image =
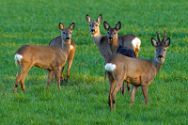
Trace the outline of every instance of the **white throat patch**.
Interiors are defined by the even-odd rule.
[[[74,49],[74,46],[72,45],[70,45],[70,50]]]

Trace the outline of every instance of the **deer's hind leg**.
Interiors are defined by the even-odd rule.
[[[113,91],[111,97],[112,95],[112,100],[114,107],[115,105],[115,100],[117,93],[121,88],[123,83],[123,79],[120,79],[115,81],[116,85],[115,89]]]
[[[112,97],[113,93],[113,92],[115,85],[115,81],[114,80],[110,82],[110,86],[109,97],[108,103],[110,107],[111,112],[112,111],[114,107],[113,96]]]
[[[110,87],[109,93],[108,102],[111,112],[113,108],[113,104],[112,93],[114,89],[115,85],[115,81],[113,77],[112,78],[112,74],[108,73],[107,73]]]
[[[16,82],[14,88],[14,92],[18,91],[17,90],[18,84],[20,83],[21,84],[21,88],[24,93],[26,92],[25,89],[24,80],[25,82],[25,77],[27,76],[28,72],[32,66],[32,65],[27,63],[23,63],[21,66],[21,70],[17,77],[16,78]]]
[[[60,80],[62,84],[64,80],[64,75],[63,74],[65,67],[64,65],[61,70],[61,73]]]
[[[124,79],[122,86],[122,94],[123,96],[126,91],[127,88],[128,92],[129,94],[130,92],[130,83],[125,81]],[[126,85],[126,90],[125,87],[125,83]]]

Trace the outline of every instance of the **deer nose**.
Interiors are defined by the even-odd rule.
[[[160,58],[163,58],[163,56],[161,55],[157,56]]]
[[[112,40],[112,37],[110,35],[109,40]]]
[[[91,28],[91,32],[94,32],[96,30],[92,29]]]
[[[70,39],[70,37],[66,37],[66,39]]]

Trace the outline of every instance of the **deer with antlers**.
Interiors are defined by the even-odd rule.
[[[157,41],[153,38],[151,38],[151,43],[155,49],[155,54],[153,59],[152,60],[148,60],[136,58],[132,58],[118,54],[114,55],[109,62],[105,65],[105,69],[110,77],[111,79],[110,83],[109,100],[109,104],[111,112],[113,108],[115,103],[115,98],[117,93],[121,87],[124,80],[125,80],[133,85],[133,89],[131,93],[131,104],[135,103],[134,102],[136,91],[139,86],[141,86],[145,101],[145,104],[149,103],[148,102],[148,87],[151,83],[154,78],[157,74],[162,64],[164,63],[166,55],[167,49],[169,47],[170,43],[170,38],[166,36],[165,32],[162,40],[161,40],[158,32],[157,34]]]

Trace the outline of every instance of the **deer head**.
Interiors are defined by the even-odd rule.
[[[157,31],[156,33],[157,39],[156,41],[154,38],[151,38],[151,42],[154,47],[156,48],[155,53],[155,59],[158,63],[163,64],[165,60],[167,49],[169,47],[170,43],[170,38],[166,36],[166,32],[164,32],[163,38],[161,41],[160,36],[160,35]]]
[[[100,23],[102,19],[102,15],[100,14],[97,19],[98,20],[91,20],[91,18],[87,13],[86,17],[86,21],[87,21],[89,25],[89,29],[92,35],[94,36],[100,33],[100,28],[99,25],[100,27]]]
[[[106,20],[105,22],[104,20],[103,26],[104,24],[104,28],[107,32],[107,37],[110,44],[112,40],[118,38],[118,33],[121,28],[121,23],[122,22],[118,21],[114,28],[111,28],[111,27]]]
[[[70,42],[70,41],[72,38],[72,33],[75,27],[75,23],[73,21],[69,26],[68,28],[64,28],[64,24],[63,23],[59,23],[59,28],[61,32],[61,36],[63,41],[66,42]]]

